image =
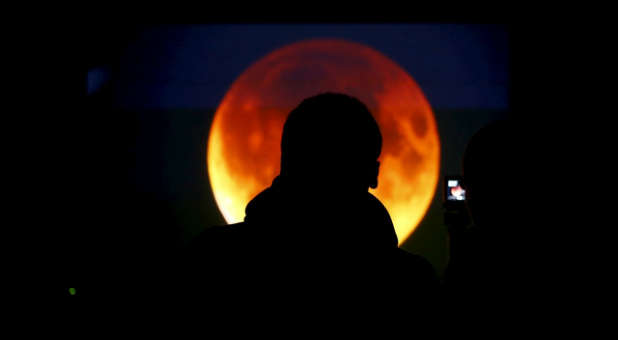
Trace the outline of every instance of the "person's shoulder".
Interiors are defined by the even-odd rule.
[[[228,246],[233,243],[237,236],[244,227],[244,222],[235,224],[214,226],[208,228],[203,231],[192,240],[188,246],[188,250],[210,250]]]
[[[431,263],[427,259],[422,256],[412,253],[402,249],[398,248],[396,257],[397,256],[399,264],[404,267],[407,268],[416,275],[419,275],[430,281],[428,282],[437,283],[438,278],[435,269]]]
[[[219,225],[210,227],[204,230],[198,237],[215,237],[219,236],[221,237],[230,236],[238,232],[244,228],[246,222],[235,223],[237,224],[223,225]]]
[[[377,210],[386,212],[387,213],[388,213],[386,208],[380,200],[372,194],[368,192],[367,193],[365,197],[369,203],[371,207]]]
[[[426,259],[424,257],[402,249],[401,248],[397,248],[397,255],[400,260],[401,261],[409,264],[413,264],[416,266],[428,268],[429,267],[433,268],[432,267],[431,263]]]

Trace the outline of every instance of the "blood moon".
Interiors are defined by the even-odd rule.
[[[254,63],[236,79],[218,107],[212,122],[207,149],[207,166],[212,188],[217,205],[228,224],[243,221],[247,203],[256,195],[270,185],[279,172],[282,128],[288,113],[304,99],[325,92],[338,92],[354,96],[366,104],[376,119],[383,135],[383,149],[379,160],[381,163],[377,189],[370,191],[388,208],[401,244],[410,236],[425,214],[434,196],[439,174],[440,146],[438,131],[431,107],[417,84],[407,72],[386,56],[365,45],[341,40],[318,39],[298,42],[275,50]]]

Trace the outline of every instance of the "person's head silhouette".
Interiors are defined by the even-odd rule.
[[[390,216],[379,200],[369,193],[367,189],[377,187],[379,164],[378,159],[382,145],[382,137],[377,123],[366,106],[357,99],[344,94],[324,93],[306,99],[290,112],[283,128],[281,144],[281,167],[279,176],[274,180],[272,186],[258,195],[247,205],[245,221],[254,223],[284,226],[286,233],[304,233],[303,240],[341,245],[351,243],[373,245],[388,247],[397,247],[397,238]],[[290,221],[294,221],[294,228],[289,228]]]
[[[513,218],[514,203],[512,198],[516,196],[516,191],[522,189],[517,187],[515,179],[516,173],[515,169],[512,127],[508,121],[499,121],[488,125],[479,130],[471,139],[466,149],[463,160],[463,172],[466,189],[466,202],[474,224],[486,232],[494,232]]]
[[[365,192],[370,188],[376,188],[379,165],[378,158],[382,145],[382,137],[377,123],[365,105],[355,98],[342,94],[324,93],[305,100],[289,114],[284,126],[281,144],[281,177],[292,183],[296,183],[336,195],[344,195]]]

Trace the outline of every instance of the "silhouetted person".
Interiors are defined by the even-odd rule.
[[[438,281],[432,266],[424,258],[399,250],[397,236],[387,210],[367,189],[377,187],[382,138],[378,125],[366,106],[356,99],[342,94],[327,93],[306,99],[290,113],[284,125],[281,144],[281,171],[269,187],[255,197],[247,206],[244,222],[233,225],[209,228],[194,241],[189,250],[192,263],[189,271],[192,293],[218,305],[273,305],[293,310],[322,307],[347,309],[406,304],[413,309],[434,302]]]
[[[467,226],[454,221],[449,227],[449,234],[451,242],[451,255],[445,278],[446,285],[450,300],[454,306],[466,309],[483,305],[483,313],[497,313],[497,310],[512,309],[511,303],[521,293],[523,288],[517,284],[521,270],[518,258],[527,250],[521,245],[516,244],[517,234],[530,232],[524,224],[520,224],[521,211],[526,209],[527,200],[522,200],[524,188],[519,182],[517,149],[515,145],[517,140],[513,124],[509,121],[499,121],[482,128],[471,139],[466,149],[463,160],[463,175],[466,192],[466,205],[460,214],[469,214],[472,224]],[[457,308],[458,314],[462,311]]]

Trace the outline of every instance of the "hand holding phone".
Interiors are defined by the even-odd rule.
[[[462,176],[445,176],[443,183],[443,201],[444,207],[448,210],[457,209],[455,210],[461,209],[465,207],[466,193],[465,187]]]
[[[446,210],[444,216],[444,222],[450,228],[456,228],[458,229],[466,226],[470,222],[467,210],[465,205],[466,195],[465,185],[464,185],[462,176],[445,176],[443,184],[443,205]]]
[[[463,181],[461,177],[455,176],[445,176],[445,197],[447,201],[465,201],[465,194],[466,192],[463,185]]]

